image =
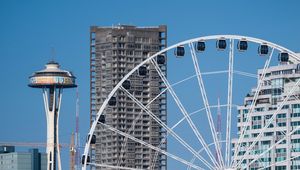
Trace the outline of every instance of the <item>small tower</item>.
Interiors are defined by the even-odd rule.
[[[61,170],[60,150],[59,145],[59,116],[61,100],[62,96],[62,92],[64,88],[73,88],[78,86],[74,83],[76,78],[71,72],[59,69],[60,65],[57,62],[51,61],[46,64],[46,68],[40,71],[34,72],[32,76],[29,77],[29,81],[30,81],[28,86],[34,88],[41,88],[43,92],[43,97],[46,115],[47,121],[47,165],[48,163],[47,170],[56,170],[56,160],[58,164],[58,169]]]

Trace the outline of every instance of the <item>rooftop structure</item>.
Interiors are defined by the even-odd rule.
[[[43,91],[43,96],[47,121],[47,165],[48,163],[47,170],[54,170],[58,167],[59,170],[61,170],[60,152],[58,135],[59,131],[59,116],[60,108],[62,93],[63,88],[72,88],[77,86],[75,83],[75,76],[71,72],[59,69],[59,63],[51,61],[46,64],[46,68],[43,70],[35,72],[30,78],[29,87],[36,88],[41,88]],[[57,166],[56,161],[58,162],[58,166]]]

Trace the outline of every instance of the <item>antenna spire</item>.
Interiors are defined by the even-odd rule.
[[[51,61],[54,62],[55,60],[56,55],[56,51],[54,47],[52,45],[51,50]]]

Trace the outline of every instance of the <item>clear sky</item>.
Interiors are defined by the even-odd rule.
[[[51,59],[51,47],[55,48],[56,54],[54,58],[66,69],[73,71],[77,78],[80,96],[80,126],[82,139],[87,134],[89,123],[89,29],[91,25],[106,26],[121,24],[130,24],[140,26],[150,26],[164,24],[168,25],[168,45],[194,37],[215,34],[238,34],[262,38],[282,45],[294,51],[300,51],[300,13],[299,9],[300,1],[295,0],[283,1],[264,1],[258,0],[246,1],[188,0],[184,1],[174,0],[116,0],[112,1],[100,0],[79,1],[75,0],[61,1],[32,1],[0,0],[0,53],[1,63],[0,72],[1,80],[0,89],[1,93],[0,106],[0,141],[14,141],[41,142],[45,141],[46,134],[45,117],[41,91],[27,87],[28,77],[34,71],[43,69],[45,63]],[[60,137],[62,143],[69,143],[70,135],[75,125],[75,90],[66,89],[64,93],[60,121],[61,126]],[[67,148],[63,158],[65,168],[69,167],[67,153]]]

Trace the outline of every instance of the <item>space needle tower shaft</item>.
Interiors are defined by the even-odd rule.
[[[75,77],[71,72],[59,69],[59,64],[53,61],[46,64],[46,69],[36,72],[31,76],[30,75],[30,80],[29,87],[36,88],[41,88],[43,92],[43,98],[45,109],[47,124],[47,170],[57,170],[55,169],[61,170],[61,164],[59,142],[59,116],[62,97],[62,92],[64,88],[72,88],[77,86],[75,83]]]

